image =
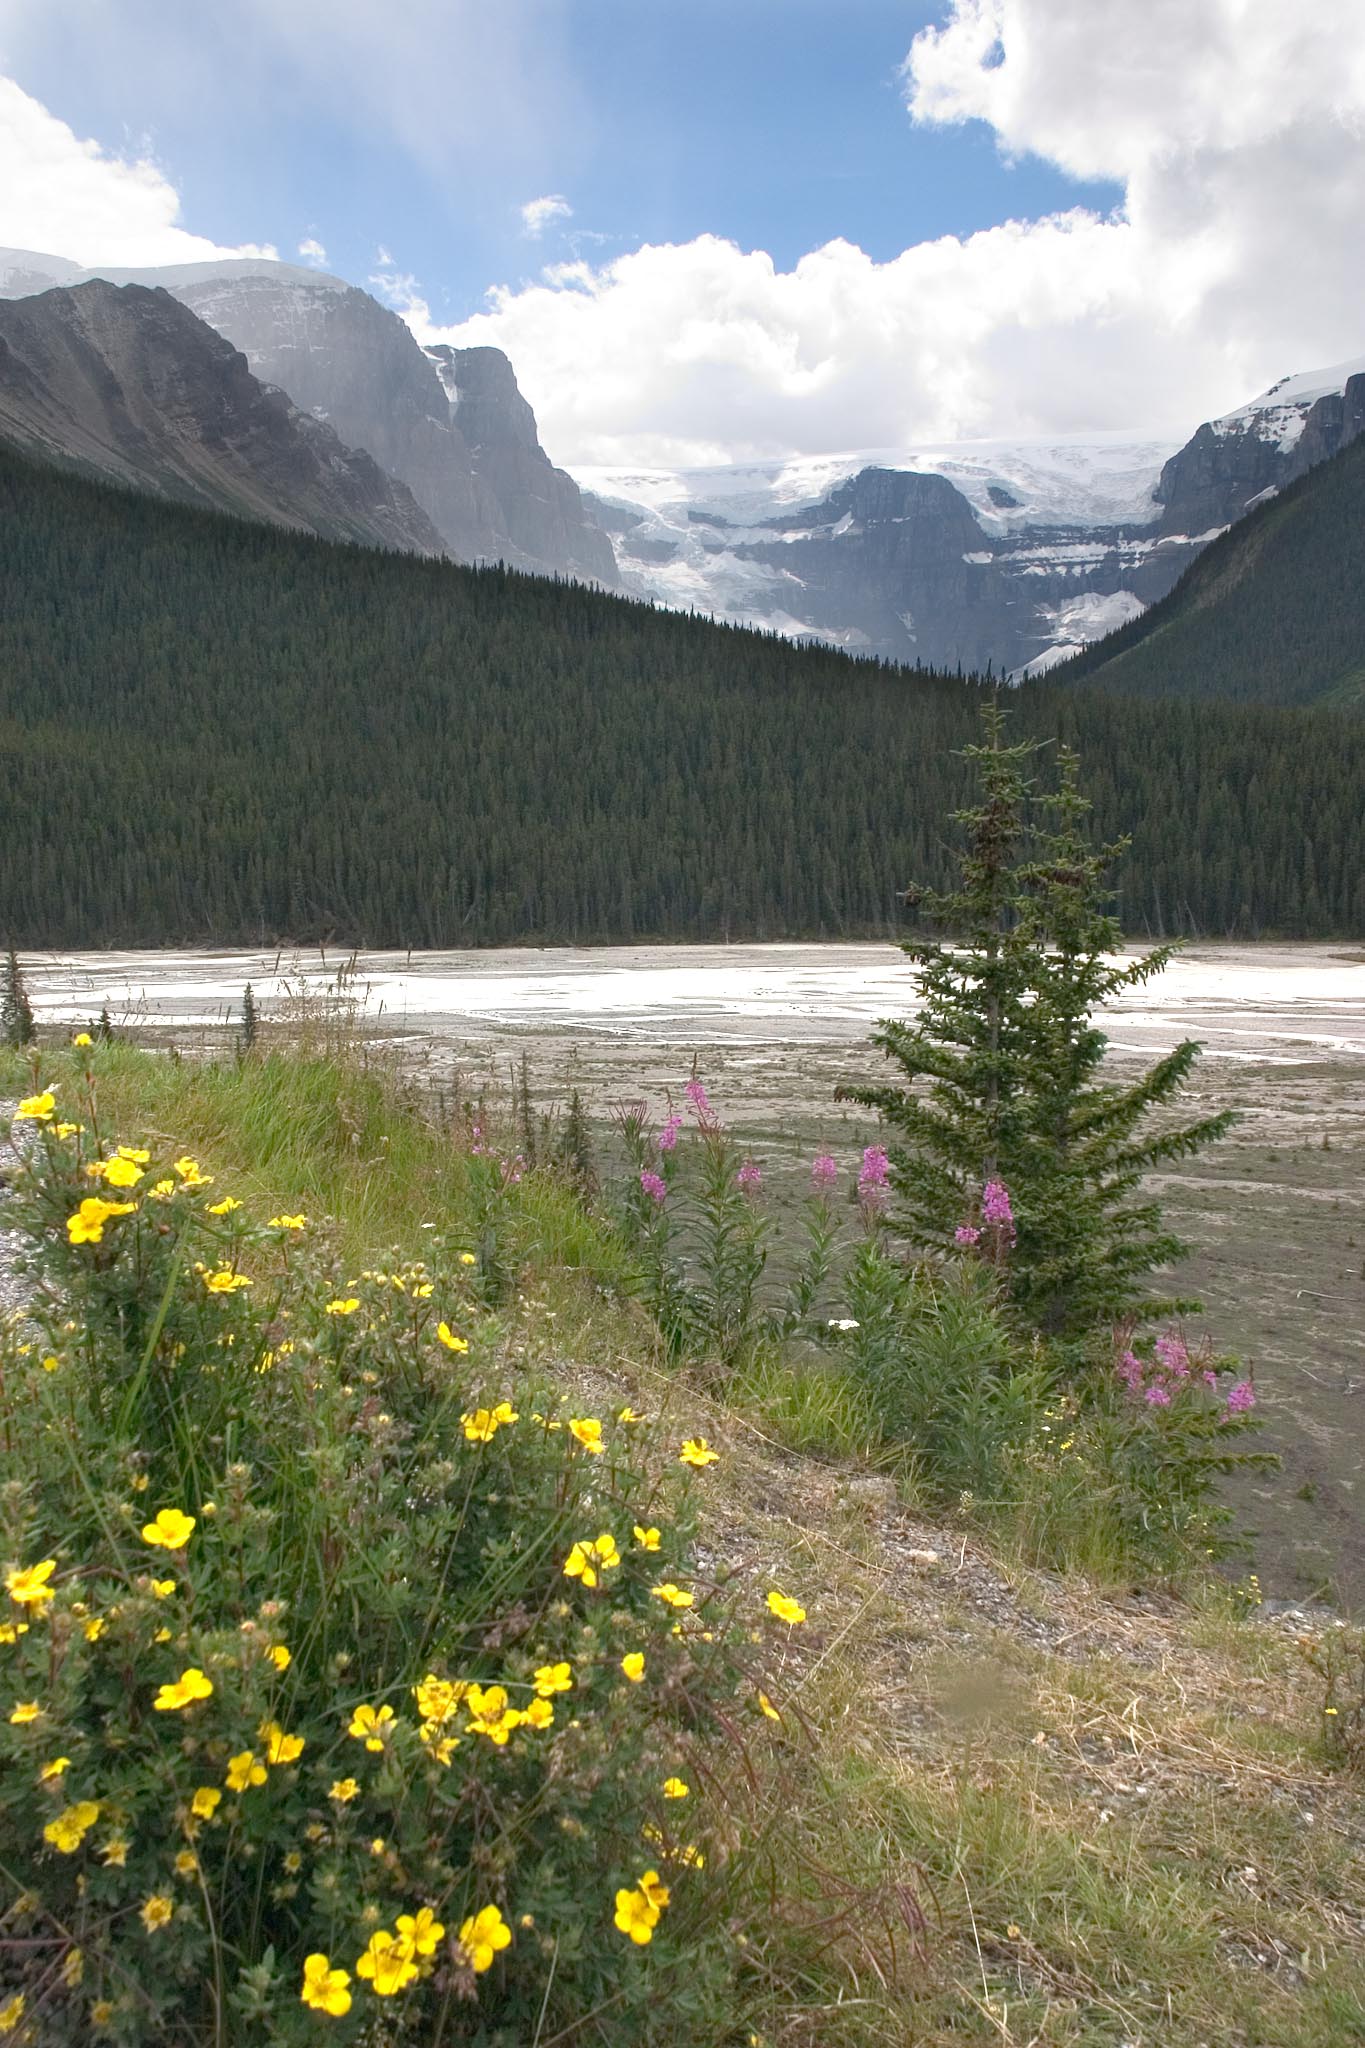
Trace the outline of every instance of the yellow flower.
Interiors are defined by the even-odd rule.
[[[227,1195],[214,1205],[206,1205],[206,1213],[215,1217],[227,1216],[242,1206],[238,1199]]]
[[[599,1419],[592,1418],[569,1418],[568,1429],[577,1441],[588,1453],[601,1454],[605,1448],[602,1438],[602,1425]]]
[[[645,1872],[639,1880],[639,1890],[656,1910],[660,1912],[667,1907],[670,1901],[669,1888],[662,1883],[656,1870],[651,1869]]]
[[[675,1609],[691,1608],[694,1604],[693,1594],[680,1588],[672,1582],[666,1582],[651,1589],[651,1595],[660,1599]]]
[[[100,1176],[112,1187],[128,1189],[136,1185],[143,1177],[141,1171],[131,1160],[120,1156],[103,1163]],[[86,1168],[88,1173],[94,1173],[94,1165]]]
[[[620,1558],[613,1536],[607,1531],[592,1541],[582,1540],[574,1544],[562,1568],[564,1575],[580,1579],[585,1587],[591,1589],[597,1585],[599,1572],[620,1566]]]
[[[765,1693],[760,1690],[757,1694],[757,1700],[761,1711],[765,1717],[772,1721],[780,1724],[782,1717]]]
[[[327,1954],[316,1952],[307,1956],[304,1961],[301,2000],[308,2007],[334,2017],[344,2016],[351,2010],[352,1998],[348,1989],[350,1974],[342,1968],[332,1966]]]
[[[121,1145],[116,1148],[116,1157],[139,1166],[146,1166],[150,1161],[150,1152],[145,1149]]]
[[[638,1545],[647,1551],[656,1551],[660,1548],[661,1532],[657,1527],[646,1527],[636,1524],[633,1528],[633,1538]]]
[[[452,1330],[447,1322],[441,1321],[438,1325],[437,1336],[440,1343],[450,1352],[458,1354],[468,1353],[469,1347],[468,1340]]]
[[[82,1801],[69,1806],[43,1829],[44,1839],[61,1853],[70,1854],[79,1848],[85,1836],[98,1820],[100,1809],[98,1802]]]
[[[176,1874],[184,1878],[188,1878],[194,1876],[199,1867],[197,1859],[193,1852],[187,1849],[180,1852],[175,1858],[174,1867]]]
[[[140,1916],[146,1930],[150,1933],[157,1931],[169,1923],[174,1913],[174,1902],[167,1895],[151,1894],[140,1910]]]
[[[41,1768],[39,1775],[42,1782],[54,1780],[62,1775],[70,1765],[71,1758],[63,1755],[57,1757]]]
[[[40,1094],[23,1099],[18,1104],[14,1114],[14,1121],[26,1120],[49,1121],[55,1108],[55,1096],[50,1090]]]
[[[410,1947],[405,1940],[380,1929],[372,1935],[367,1950],[356,1963],[356,1975],[371,1982],[374,1992],[380,1996],[392,1996],[405,1988],[420,1975]]]
[[[177,1681],[162,1685],[153,1704],[156,1711],[180,1710],[212,1695],[214,1686],[202,1670],[192,1667],[185,1670]]]
[[[40,1611],[44,1604],[54,1598],[56,1590],[47,1583],[56,1568],[56,1560],[48,1559],[28,1568],[10,1570],[6,1575],[5,1584],[10,1597],[16,1603]]]
[[[266,1762],[272,1766],[286,1765],[295,1761],[305,1748],[305,1739],[285,1732],[277,1721],[272,1720],[264,1723],[258,1728],[258,1737],[266,1746]]]
[[[152,1593],[158,1600],[167,1598],[176,1590],[176,1581],[171,1578],[166,1579],[153,1579],[149,1582]]]
[[[102,2029],[108,2026],[113,2017],[115,2009],[114,2004],[108,2000],[98,2000],[91,2006],[91,2020],[94,2025]]]
[[[358,1796],[360,1789],[358,1782],[351,1776],[333,1782],[330,1788],[329,1797],[338,1803],[347,1804]]]
[[[479,1409],[462,1414],[461,1419],[466,1439],[472,1443],[488,1443],[492,1440],[501,1424],[494,1411],[484,1408]]]
[[[21,2022],[26,2002],[24,1993],[17,1993],[0,2010],[0,2034],[8,2034],[14,2032]]]
[[[441,1724],[425,1720],[419,1730],[419,1738],[437,1764],[448,1769],[452,1759],[454,1749],[460,1745],[461,1737],[442,1733]]]
[[[142,1527],[142,1540],[150,1546],[175,1551],[183,1551],[196,1526],[196,1519],[175,1508],[161,1509],[152,1521]]]
[[[510,1945],[512,1934],[496,1905],[489,1905],[462,1921],[458,1935],[458,1945],[464,1960],[475,1973],[483,1973],[491,1967],[496,1954]]]
[[[360,1705],[355,1709],[347,1731],[354,1738],[364,1740],[367,1750],[380,1753],[385,1745],[385,1739],[394,1721],[393,1709],[386,1704],[377,1709],[368,1705]]]
[[[187,1155],[174,1162],[175,1170],[187,1188],[211,1184],[211,1177],[203,1176],[197,1162]]]
[[[68,1217],[66,1226],[69,1240],[73,1245],[84,1243],[97,1243],[102,1241],[104,1224],[118,1216],[135,1212],[136,1203],[109,1202],[97,1197],[88,1197],[81,1202],[77,1211]]]
[[[641,1889],[620,1889],[616,1892],[614,1923],[615,1927],[638,1945],[649,1944],[661,1914]]]
[[[265,1784],[268,1774],[266,1766],[252,1751],[244,1751],[230,1758],[225,1780],[228,1790],[239,1794],[250,1787]]]
[[[429,1672],[412,1690],[420,1712],[425,1720],[439,1724],[448,1719],[458,1706],[468,1689],[463,1681],[442,1679]]]
[[[292,1215],[280,1214],[269,1219],[269,1226],[294,1232],[302,1231],[307,1227],[308,1217],[303,1214]]]
[[[193,1794],[190,1810],[194,1818],[208,1820],[212,1819],[222,1798],[222,1793],[219,1788],[211,1786],[200,1786]]]
[[[67,1989],[74,1989],[82,1982],[84,1973],[84,1961],[82,1949],[73,1946],[68,1952],[63,1961],[61,1974]]]
[[[537,1697],[530,1704],[521,1717],[525,1724],[542,1731],[553,1725],[555,1716],[553,1706],[547,1698]]]
[[[618,1412],[616,1419],[620,1423],[628,1425],[638,1423],[647,1419],[635,1412],[631,1406],[628,1404]]]
[[[267,1657],[279,1672],[284,1672],[289,1666],[292,1660],[291,1653],[285,1645],[278,1644],[270,1647],[267,1652]]]
[[[36,1702],[18,1702],[9,1716],[12,1725],[28,1725],[40,1718],[45,1710]]]
[[[211,1272],[205,1272],[202,1277],[207,1291],[214,1294],[229,1294],[252,1286],[254,1282],[249,1276],[234,1271],[230,1268],[224,1267]]]
[[[445,1928],[428,1907],[422,1907],[416,1915],[400,1915],[396,1922],[397,1932],[418,1956],[425,1957],[432,1955],[445,1934]]]
[[[459,1263],[466,1266],[473,1266],[476,1262],[476,1256],[470,1252],[466,1251],[459,1254]]]
[[[770,1612],[777,1618],[791,1625],[798,1625],[806,1620],[806,1610],[794,1600],[775,1590],[771,1590],[767,1596],[767,1605]]]
[[[169,1200],[176,1191],[176,1183],[169,1179],[163,1179],[154,1184],[146,1193],[151,1198],[161,1201]]]
[[[348,1316],[356,1311],[360,1306],[359,1297],[352,1297],[337,1298],[328,1303],[325,1311],[329,1316],[340,1317]]]
[[[62,1121],[55,1125],[56,1134],[61,1140],[84,1132],[84,1125],[74,1122]]]
[[[574,1683],[570,1664],[566,1661],[536,1668],[533,1676],[536,1692],[543,1697],[548,1698],[557,1693],[572,1689]]]
[[[484,1688],[471,1684],[466,1697],[466,1703],[470,1718],[470,1732],[486,1735],[496,1746],[506,1746],[511,1732],[523,1724],[527,1716],[509,1706],[506,1690],[499,1686]]]
[[[0,1623],[0,1644],[15,1644],[21,1635],[29,1631],[29,1624],[25,1622],[13,1623],[7,1621]]]
[[[677,1776],[672,1776],[664,1781],[662,1788],[664,1797],[671,1800],[681,1800],[690,1796],[690,1788],[687,1783]]]
[[[718,1460],[719,1454],[708,1446],[707,1440],[703,1437],[686,1440],[681,1447],[679,1454],[679,1461],[697,1468],[702,1468]]]
[[[115,1833],[109,1837],[100,1849],[100,1855],[107,1867],[125,1868],[129,1844],[128,1839],[121,1834]]]
[[[94,1043],[91,1033],[82,1031],[75,1034],[71,1042],[73,1047],[86,1048],[91,1047]]]
[[[645,1658],[642,1652],[631,1652],[622,1658],[620,1667],[627,1679],[634,1683],[641,1682],[645,1676]]]
[[[83,1632],[86,1640],[93,1643],[98,1640],[106,1625],[105,1618],[97,1616],[86,1620],[83,1625]]]

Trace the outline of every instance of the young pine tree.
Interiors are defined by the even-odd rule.
[[[3,973],[0,977],[0,1044],[12,1049],[19,1049],[33,1042],[35,1035],[35,1020],[16,952],[12,948],[6,954]]]
[[[1228,1129],[1230,1112],[1183,1125],[1152,1122],[1181,1093],[1201,1048],[1187,1040],[1132,1084],[1103,1074],[1108,1040],[1093,1018],[1098,1006],[1160,972],[1170,957],[1167,947],[1126,965],[1113,957],[1121,936],[1104,877],[1123,846],[1090,847],[1074,755],[1063,753],[1060,789],[1052,796],[1035,796],[1024,772],[1033,747],[1003,745],[1003,715],[994,703],[984,713],[986,744],[967,750],[981,784],[981,801],[957,816],[967,835],[958,890],[906,896],[944,935],[943,940],[912,939],[903,948],[918,967],[922,1007],[913,1022],[884,1022],[874,1040],[900,1068],[908,1085],[842,1091],[849,1098],[878,1109],[892,1130],[893,1230],[917,1250],[946,1252],[968,1231],[997,1257],[1014,1303],[1034,1327],[1063,1336],[1172,1306],[1146,1297],[1144,1281],[1185,1249],[1139,1186],[1152,1166],[1200,1149]],[[982,1198],[993,1182],[1009,1190],[1001,1227]]]

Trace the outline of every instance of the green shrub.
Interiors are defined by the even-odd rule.
[[[476,1252],[435,1232],[425,1260],[347,1276],[322,1228],[288,1210],[263,1221],[189,1157],[114,1142],[87,1074],[20,1106],[32,1138],[14,1178],[48,1287],[32,1317],[0,1338],[0,1426],[8,1454],[0,1523],[5,1589],[0,1797],[0,2012],[47,2045],[103,2039],[150,2048],[313,2041],[526,2043],[554,2039],[743,2041],[745,1911],[781,1920],[780,1855],[747,1835],[744,1815],[783,1804],[762,1788],[790,1748],[766,1648],[800,1624],[753,1612],[690,1564],[711,1451],[622,1413],[602,1422],[526,1372],[481,1293]]]

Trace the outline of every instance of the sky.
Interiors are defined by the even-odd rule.
[[[1365,8],[1354,0],[830,0],[221,0],[0,0],[0,242],[113,266],[266,249],[375,289],[426,338],[506,348],[555,460],[574,465],[696,464],[989,437],[1053,436],[1115,430],[1180,436],[1286,374],[1365,353]]]

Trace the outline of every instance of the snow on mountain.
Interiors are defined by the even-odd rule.
[[[1262,439],[1274,440],[1282,453],[1287,454],[1296,446],[1313,405],[1320,399],[1342,393],[1352,377],[1365,374],[1365,355],[1337,365],[1281,378],[1258,397],[1209,423],[1214,434],[1221,436],[1253,431]]]

